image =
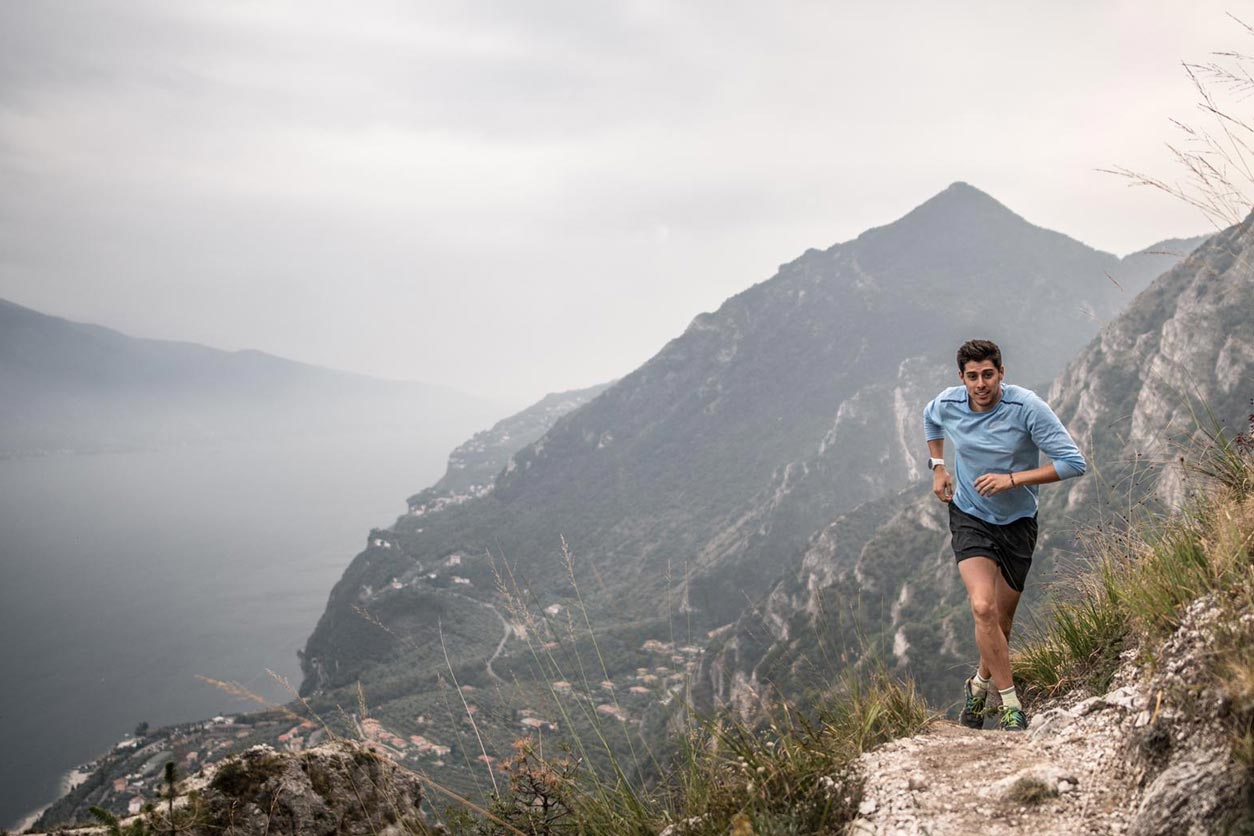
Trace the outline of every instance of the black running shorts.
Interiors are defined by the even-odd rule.
[[[1008,585],[1016,591],[1022,592],[1030,568],[1037,537],[1037,521],[1035,516],[1022,518],[1005,525],[992,524],[964,512],[951,501],[949,505],[950,528],[955,559],[959,562],[969,557],[980,556],[989,558],[995,561]]]

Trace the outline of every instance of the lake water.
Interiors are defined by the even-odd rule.
[[[405,509],[404,498],[435,481],[443,473],[447,452],[465,437],[340,439],[0,461],[0,808],[0,826],[12,827],[26,814],[55,798],[60,777],[75,765],[102,753],[144,721],[156,726],[253,708],[195,679],[197,674],[235,682],[282,702],[288,697],[266,674],[267,667],[299,685],[298,651],[313,628],[332,588],[373,527],[390,525]]]

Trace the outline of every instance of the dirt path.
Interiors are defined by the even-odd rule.
[[[1107,694],[1085,698],[1078,694],[1041,708],[1026,732],[975,731],[941,720],[919,736],[896,741],[862,756],[857,765],[865,780],[863,803],[850,832],[864,836],[928,834],[932,836],[996,836],[1027,833],[1036,836],[1108,835],[1147,836],[1206,836],[1227,831],[1232,815],[1245,808],[1244,782],[1236,780],[1230,733],[1218,719],[1224,710],[1218,690],[1197,690],[1222,611],[1201,598],[1187,609],[1182,625],[1156,649],[1151,671],[1139,668],[1136,649],[1128,650]]]
[[[862,757],[858,764],[868,780],[860,815],[851,833],[863,835],[879,834],[1032,834],[1036,836],[1125,833],[1132,816],[1134,775],[1128,775],[1115,738],[1125,724],[1136,724],[1135,699],[1129,696],[1127,708],[1099,699],[1068,709],[1056,709],[1034,719],[1036,728],[1026,733],[970,730],[949,721],[936,721],[924,735],[891,743]]]
[[[1243,771],[1233,759],[1230,730],[1218,719],[1224,711],[1217,690],[1198,688],[1223,611],[1204,597],[1190,605],[1179,628],[1155,650],[1154,664],[1147,670],[1136,664],[1137,650],[1129,649],[1108,693],[1084,699],[1080,693],[1040,708],[1027,732],[976,731],[941,720],[918,736],[896,741],[859,757],[858,768],[865,779],[863,803],[850,833],[869,835],[994,836],[1028,832],[1032,836],[1110,835],[1145,836],[1204,836],[1227,831],[1235,816],[1247,815]]]

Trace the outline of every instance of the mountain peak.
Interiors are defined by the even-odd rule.
[[[953,192],[954,193],[964,193],[984,196],[989,197],[986,193],[964,181],[953,181],[941,194]]]
[[[927,202],[942,200],[953,201],[980,201],[989,203],[1006,208],[985,192],[963,181],[955,181]]]
[[[985,192],[962,181],[956,181],[897,221],[892,226],[917,222],[926,223],[935,220],[956,224],[967,221],[1008,223],[1013,222],[1021,224],[1027,223],[1023,218]]]
[[[886,225],[868,230],[858,237],[859,244],[873,251],[893,252],[905,247],[926,254],[927,259],[943,258],[970,261],[973,251],[1008,252],[1018,248],[1036,249],[1047,242],[1046,246],[1067,244],[1092,252],[1090,248],[1062,234],[1031,223],[988,194],[965,182],[957,181],[898,219]]]

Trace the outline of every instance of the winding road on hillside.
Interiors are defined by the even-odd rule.
[[[502,626],[503,634],[497,646],[492,654],[485,662],[485,668],[488,675],[494,682],[505,684],[505,680],[495,673],[491,664],[500,656],[514,630],[494,604],[487,602],[450,590],[442,590],[447,594],[458,597],[488,609],[498,618]]]

